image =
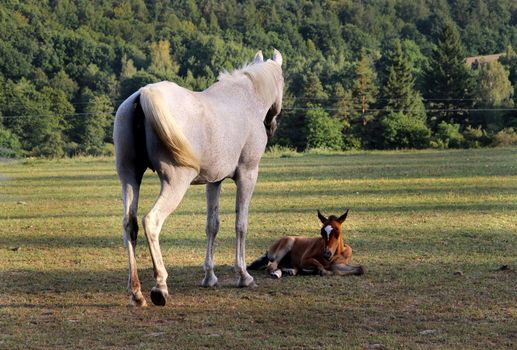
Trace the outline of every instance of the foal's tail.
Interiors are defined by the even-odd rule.
[[[257,270],[265,268],[268,264],[270,260],[269,260],[267,252],[265,252],[267,253],[257,259],[253,262],[246,268],[249,270]]]
[[[199,160],[194,153],[188,141],[178,126],[175,120],[171,114],[159,89],[147,86],[140,89],[140,102],[145,115],[160,139],[166,145],[177,165],[192,168],[199,172],[200,168]]]

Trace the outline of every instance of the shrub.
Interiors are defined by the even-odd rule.
[[[501,147],[506,146],[517,145],[517,132],[512,128],[505,128],[497,133],[493,138],[492,145],[495,146],[499,146]]]
[[[361,138],[351,135],[347,134],[349,135],[344,135],[343,148],[345,150],[358,150],[362,149],[362,142]]]
[[[321,148],[335,150],[340,150],[343,148],[342,125],[340,121],[329,116],[328,113],[319,106],[311,106],[307,113],[306,120],[307,118],[307,149],[316,148]]]
[[[467,148],[478,148],[487,144],[489,139],[487,136],[486,131],[481,128],[481,126],[475,128],[471,126],[467,126],[463,132],[464,139],[463,146]]]
[[[300,156],[301,154],[296,151],[296,149],[287,146],[283,146],[276,144],[268,147],[266,151],[266,156],[268,156],[274,158],[287,158],[291,157]]]
[[[460,126],[459,124],[452,124],[442,121],[438,126],[436,131],[435,138],[433,145],[434,146],[438,145],[438,147],[443,148],[460,148],[463,144],[464,140],[464,136],[459,132]]]
[[[16,158],[22,156],[22,149],[21,144],[18,139],[11,131],[0,126],[0,158]]]
[[[65,151],[66,156],[71,157],[79,155],[80,151],[80,147],[78,143],[70,141],[70,142],[65,143],[64,151]]]
[[[105,156],[113,156],[115,153],[115,148],[113,144],[109,143],[105,143],[103,146],[102,151],[102,155]]]
[[[53,130],[55,131],[50,131],[44,135],[43,135],[41,143],[33,148],[30,153],[31,157],[32,156],[51,158],[59,158],[64,156],[64,143],[62,137],[62,133],[57,130]]]
[[[429,147],[430,131],[424,121],[399,112],[391,112],[380,121],[382,132],[383,144],[385,148],[424,148]]]
[[[340,150],[338,150],[327,148],[312,148],[305,150],[303,154],[308,155],[317,155],[326,156],[339,154],[343,154],[344,153]]]

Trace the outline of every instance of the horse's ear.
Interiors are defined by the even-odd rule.
[[[323,224],[327,222],[329,220],[324,216],[322,215],[319,209],[318,210],[318,217]]]
[[[347,209],[345,213],[336,220],[341,224],[346,220],[349,209]]]
[[[281,54],[278,50],[274,49],[273,57],[273,61],[280,65],[281,66],[283,62],[283,59]]]
[[[260,63],[264,61],[262,50],[259,50],[256,54],[254,58],[254,63]]]

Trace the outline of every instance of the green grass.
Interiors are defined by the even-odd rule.
[[[257,348],[361,348],[378,342],[389,348],[480,348],[515,348],[517,323],[517,148],[446,151],[366,152],[323,155],[307,155],[284,158],[273,155],[262,160],[261,171],[251,207],[247,251],[247,262],[263,253],[273,241],[283,235],[319,235],[316,208],[327,214],[338,214],[351,207],[344,238],[354,248],[354,261],[367,267],[366,275],[359,277],[329,277],[307,276],[272,280],[257,272],[258,289],[234,289],[234,217],[235,185],[230,181],[224,183],[221,201],[221,228],[216,245],[216,270],[221,286],[215,290],[198,287],[203,276],[205,203],[203,186],[193,186],[176,212],[166,221],[160,241],[169,275],[170,300],[165,307],[127,308],[127,258],[122,239],[122,208],[113,159],[32,160],[0,163],[0,348],[142,348]],[[145,238],[141,233],[137,255],[145,297],[153,285],[151,262]],[[140,216],[150,209],[160,186],[155,175],[149,171],[143,181]],[[510,270],[496,271],[501,265],[508,265]]]

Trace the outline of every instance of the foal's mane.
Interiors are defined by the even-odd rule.
[[[273,103],[279,94],[277,82],[281,79],[283,79],[282,72],[280,65],[273,61],[269,60],[264,62],[258,63],[248,64],[241,68],[230,72],[224,71],[219,74],[218,81],[234,81],[243,76],[249,77],[256,91],[265,101]]]

